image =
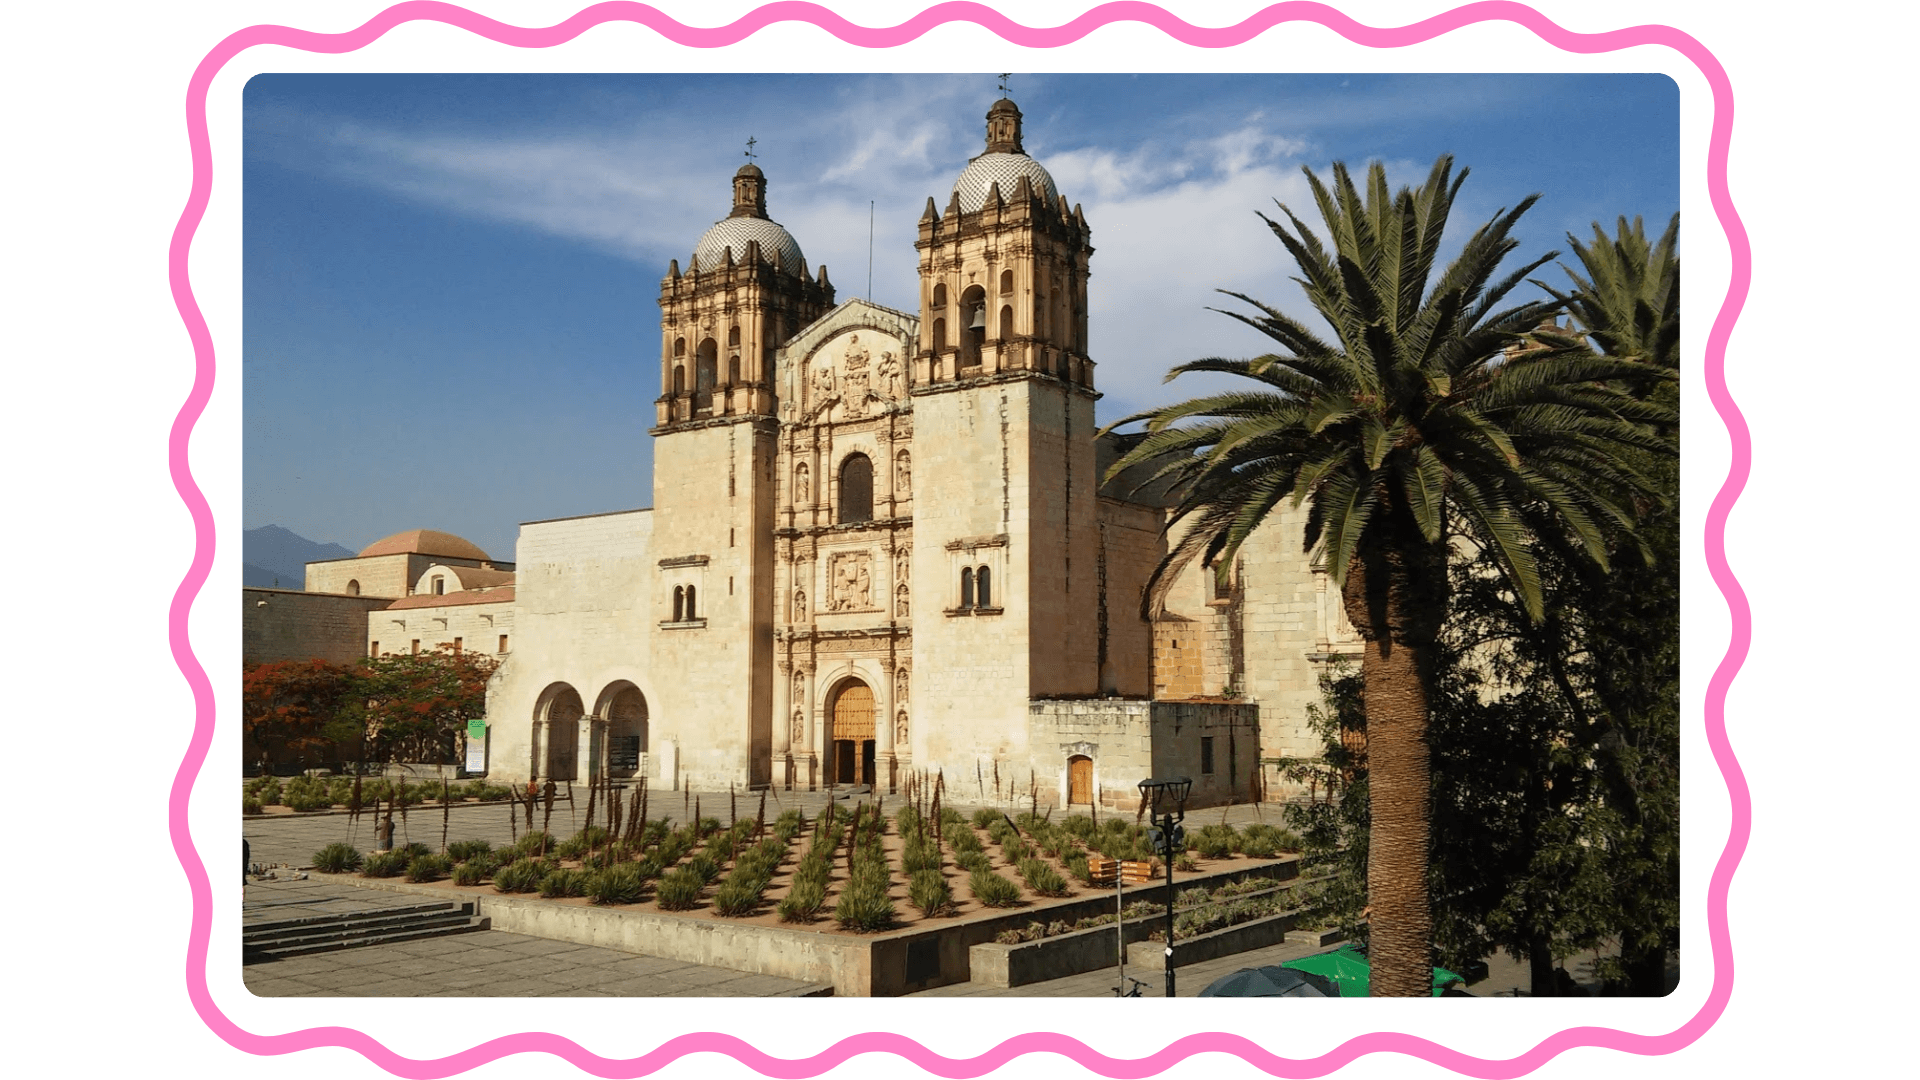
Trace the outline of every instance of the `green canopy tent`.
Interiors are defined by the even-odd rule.
[[[1342,997],[1363,997],[1369,994],[1370,967],[1366,955],[1350,942],[1336,950],[1285,962],[1279,966],[1326,977],[1338,988]],[[1433,996],[1440,996],[1448,988],[1466,985],[1463,976],[1436,966],[1433,970]]]

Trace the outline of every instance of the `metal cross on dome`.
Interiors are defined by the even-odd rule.
[[[746,143],[746,149],[743,154],[748,158],[752,159],[756,157],[754,150],[757,140],[750,136]]]
[[[1008,80],[1010,79],[1012,73],[999,73],[998,91],[1003,98],[1008,96],[1009,90]]]

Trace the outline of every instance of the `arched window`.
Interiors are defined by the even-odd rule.
[[[729,348],[737,349],[740,344],[740,332],[739,327],[735,326],[730,328],[728,336],[728,344]]]
[[[433,595],[445,595],[445,580],[443,576],[437,575],[432,578],[431,586]]]
[[[674,590],[672,622],[679,622],[684,621],[685,613],[685,587],[676,586]]]
[[[673,350],[673,357],[678,361],[683,359],[686,354],[686,342],[684,338],[677,338],[674,343]]]
[[[872,462],[865,455],[856,453],[848,456],[841,465],[839,476],[839,492],[837,522],[842,524],[863,522],[872,520],[873,490]]]
[[[999,339],[1004,342],[1012,338],[1014,333],[1014,318],[1012,306],[1008,305],[1001,308],[999,318]]]
[[[944,350],[947,346],[946,319],[937,317],[933,322],[932,337],[932,349],[937,353]]]
[[[977,285],[969,288],[962,296],[960,307],[961,329],[960,333],[961,367],[969,367],[981,364],[981,348],[986,339],[985,294],[983,289]]]
[[[682,395],[686,392],[685,379],[685,370],[684,366],[676,364],[673,369],[672,380],[672,393],[676,396]]]
[[[347,595],[354,596],[360,596],[361,588],[356,578],[348,582],[345,589]]]
[[[696,393],[710,392],[715,385],[717,376],[717,346],[713,339],[709,338],[702,341],[698,349],[696,365]]]
[[[939,283],[934,286],[931,305],[934,310],[935,314],[942,314],[947,304],[947,290],[944,283]]]
[[[1002,270],[1000,277],[999,291],[1002,296],[1006,296],[1012,294],[1014,287],[1014,281],[1012,269]]]
[[[992,608],[991,587],[991,571],[987,566],[981,566],[975,575],[976,587],[977,606],[981,608]]]
[[[690,584],[685,587],[685,619],[690,621],[698,618],[696,599],[696,587]]]
[[[970,567],[962,569],[960,608],[967,609],[974,607],[975,586],[974,579],[974,570]]]
[[[740,383],[740,358],[737,352],[730,356],[728,368],[728,385],[734,385]]]

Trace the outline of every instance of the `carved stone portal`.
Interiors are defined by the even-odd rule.
[[[831,611],[844,612],[877,610],[873,597],[873,560],[871,552],[837,552],[830,557],[829,576],[832,591],[828,602]]]

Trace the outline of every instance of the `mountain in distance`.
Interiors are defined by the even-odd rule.
[[[250,587],[275,587],[298,590],[304,587],[305,562],[354,557],[358,553],[335,543],[316,543],[277,525],[268,525],[243,531],[243,585]]]

